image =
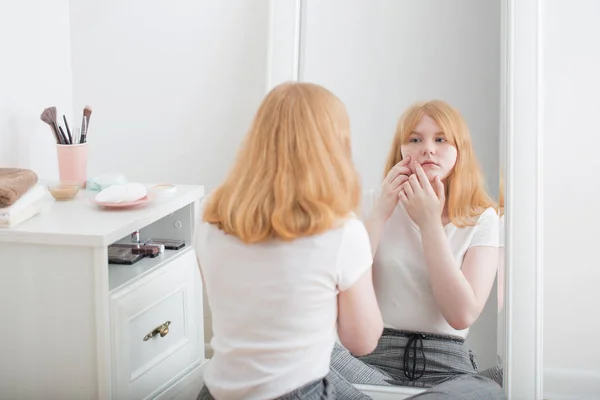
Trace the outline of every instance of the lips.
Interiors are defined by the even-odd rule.
[[[431,161],[425,161],[421,163],[421,166],[431,165],[433,166],[437,166],[437,164],[435,162]]]

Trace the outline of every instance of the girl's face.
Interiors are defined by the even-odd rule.
[[[457,157],[457,150],[455,146],[448,141],[445,134],[436,122],[429,115],[424,115],[415,128],[409,135],[406,141],[401,146],[402,158],[411,157],[410,169],[414,175],[416,169],[412,163],[416,161],[421,164],[430,181],[432,181],[437,175],[443,182],[449,176],[456,163]]]

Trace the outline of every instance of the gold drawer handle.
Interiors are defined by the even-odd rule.
[[[169,326],[171,323],[171,321],[166,321],[166,322],[162,324],[157,327],[151,332],[144,337],[143,341],[146,341],[153,337],[157,335],[161,335],[159,336],[162,337],[166,336],[169,332]]]

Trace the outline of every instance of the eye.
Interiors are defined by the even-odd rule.
[[[437,139],[436,137],[436,142],[440,143],[444,143],[448,141],[447,140],[445,137],[438,137]]]
[[[409,138],[408,142],[411,143],[417,143],[421,140],[419,138],[413,137],[414,138]]]

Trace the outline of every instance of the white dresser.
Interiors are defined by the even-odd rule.
[[[12,229],[0,229],[0,398],[13,400],[58,399],[64,400],[173,398],[186,379],[200,375],[205,361],[203,324],[202,285],[191,241],[198,201],[205,195],[203,186],[180,186],[172,197],[129,210],[102,210],[90,202],[91,192],[81,191],[75,200],[68,202],[51,202],[42,214]],[[167,250],[157,258],[145,258],[132,265],[108,265],[107,247],[116,242],[130,242],[130,233],[140,230],[140,237],[185,240],[186,246],[179,250]]]

